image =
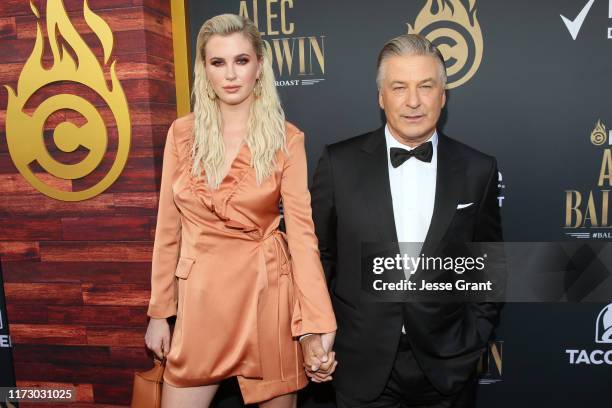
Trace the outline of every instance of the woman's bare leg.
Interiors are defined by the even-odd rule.
[[[297,404],[297,393],[291,393],[276,397],[270,400],[258,404],[260,408],[296,408]]]
[[[208,408],[219,386],[218,384],[212,385],[193,387],[174,387],[164,382],[163,387],[161,408]]]

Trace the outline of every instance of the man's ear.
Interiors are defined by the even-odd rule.
[[[443,89],[442,102],[441,108],[444,108],[446,103],[446,89]]]
[[[384,103],[382,95],[382,90],[379,89],[378,96],[379,107],[383,110],[384,110]]]

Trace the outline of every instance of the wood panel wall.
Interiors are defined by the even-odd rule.
[[[14,349],[15,370],[19,386],[44,386],[73,384],[77,387],[78,407],[126,406],[130,403],[133,372],[149,368],[152,364],[143,342],[147,322],[146,311],[150,287],[150,268],[163,147],[168,126],[176,115],[170,0],[89,0],[90,8],[108,23],[113,32],[115,41],[112,58],[117,60],[117,73],[127,97],[132,123],[132,144],[127,164],[118,180],[105,192],[89,200],[78,202],[64,202],[48,198],[30,186],[15,168],[9,155],[5,134],[7,91],[0,87],[0,254],[3,264],[7,309]],[[31,11],[28,0],[1,0],[0,8],[0,83],[15,87],[23,64],[32,51],[36,32],[36,19]],[[43,99],[59,92],[78,94],[95,103],[106,118],[109,114],[103,102],[83,86],[67,82],[48,86],[37,93],[29,105],[35,108]],[[63,0],[72,22],[102,62],[101,44],[85,23],[83,16],[83,0]],[[47,125],[45,136],[49,137],[56,124],[66,120],[78,123],[80,119],[73,111],[62,111],[54,115]],[[81,190],[87,181],[54,181],[63,188]],[[113,157],[112,141],[116,139],[116,130],[110,119],[110,149],[107,156]],[[46,0],[34,0],[44,21]],[[47,45],[44,62],[49,65],[51,55]],[[52,154],[61,154],[51,144],[47,143]]]

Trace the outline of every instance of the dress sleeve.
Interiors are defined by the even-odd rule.
[[[312,218],[311,199],[307,184],[307,164],[304,143],[304,134],[298,131],[288,137],[288,156],[284,164],[281,185],[281,194],[283,202],[284,214],[289,249],[291,256],[295,291],[297,300],[292,320],[292,336],[300,336],[307,333],[328,333],[336,330],[336,323],[320,259],[319,249]]]
[[[179,256],[181,229],[180,215],[174,202],[172,189],[173,177],[178,165],[178,157],[174,137],[174,122],[168,132],[164,151],[160,193],[152,261],[151,288],[151,295],[147,315],[153,318],[166,318],[176,314],[175,271]]]

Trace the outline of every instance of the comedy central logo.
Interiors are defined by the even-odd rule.
[[[447,89],[459,87],[471,79],[480,67],[483,54],[483,37],[476,11],[476,0],[470,0],[466,3],[461,0],[428,0],[418,15],[413,25],[408,24],[408,33],[417,33],[423,36],[436,45],[444,57],[447,69],[448,79]]]
[[[609,219],[610,201],[610,189],[612,182],[612,132],[600,118],[590,133],[590,141],[593,146],[601,148],[602,156],[596,180],[598,184],[586,192],[575,189],[565,190],[565,223],[564,228],[575,230],[564,233],[572,238],[585,239],[612,239],[612,226]]]
[[[8,104],[6,114],[6,135],[10,156],[21,175],[36,189],[47,196],[64,201],[78,201],[87,199],[101,193],[113,184],[125,166],[129,153],[131,129],[127,100],[117,77],[115,66],[116,61],[111,59],[113,44],[113,34],[106,22],[89,8],[87,0],[83,2],[83,14],[85,22],[101,43],[104,62],[102,66],[71,22],[61,0],[47,0],[46,5],[46,26],[48,45],[42,33],[42,23],[38,9],[30,2],[31,8],[36,18],[36,38],[33,50],[22,69],[15,90],[8,86]],[[45,99],[37,106],[31,106],[42,88],[57,83],[70,86],[87,94],[95,93],[101,101],[94,104],[79,95],[60,92]],[[113,157],[106,157],[109,138],[106,126],[116,128],[116,150]],[[42,60],[45,47],[50,49],[53,57],[51,67],[43,67]],[[64,116],[58,125],[58,113]],[[104,171],[92,174],[97,169],[103,167]],[[111,79],[107,83],[105,74]],[[105,113],[105,119],[101,113],[102,109]],[[47,132],[53,127],[53,133]]]

